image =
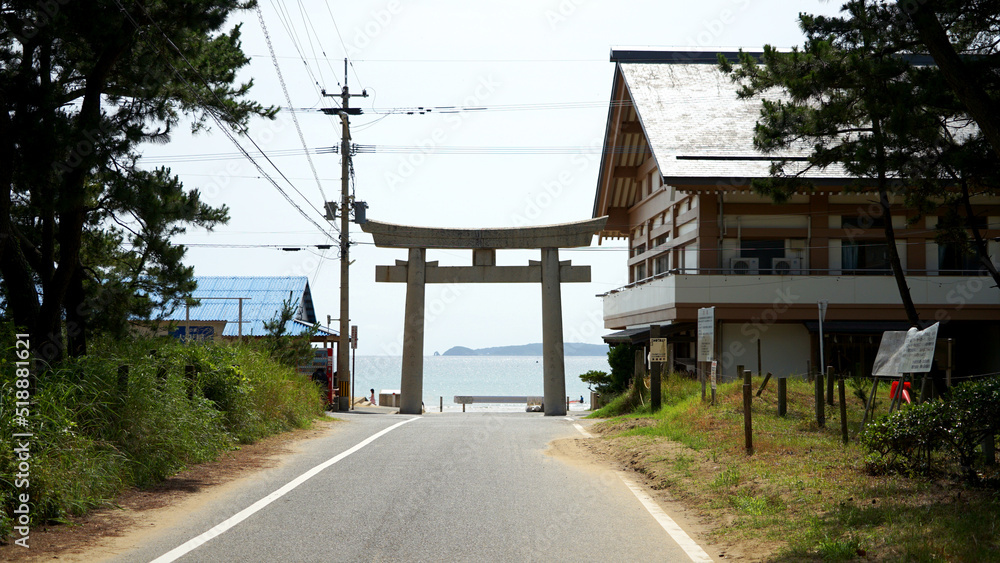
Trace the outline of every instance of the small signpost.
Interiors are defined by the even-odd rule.
[[[351,378],[351,410],[354,410],[354,401],[356,365],[356,355],[357,343],[358,329],[357,325],[352,325],[350,337],[351,348],[353,351],[352,355]]]
[[[711,362],[714,358],[714,344],[715,314],[714,307],[708,307],[706,308],[700,308],[698,314],[697,336],[698,348],[698,356],[697,358],[699,362]]]
[[[715,326],[715,314],[714,307],[705,307],[698,310],[697,337],[697,359],[699,367],[698,371],[701,384],[702,396],[703,402],[706,398],[706,383],[708,367],[708,362],[714,361],[715,340],[714,336]],[[715,387],[713,378],[713,404]]]
[[[651,338],[650,343],[650,362],[659,362],[663,363],[668,362],[667,342],[667,338]]]
[[[661,390],[661,384],[662,362],[666,362],[666,339],[660,336],[660,325],[650,325],[650,352],[649,356],[651,372],[650,377],[651,405],[652,412],[656,412],[660,409],[662,401]]]
[[[718,362],[714,360],[710,362],[710,373],[711,395],[711,404],[714,405],[716,396],[717,384],[717,372]]]
[[[877,377],[899,378],[899,384],[890,404],[890,413],[899,404],[907,379],[915,373],[928,373],[932,368],[939,326],[939,322],[923,330],[911,328],[907,331],[888,331],[884,332],[873,366],[873,374],[876,378],[866,408],[863,424],[866,422],[874,406],[874,401],[878,384]]]

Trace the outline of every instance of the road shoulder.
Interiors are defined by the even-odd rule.
[[[116,498],[112,507],[92,511],[84,517],[73,518],[66,524],[39,526],[32,530],[29,550],[15,545],[0,546],[0,560],[16,562],[61,561],[90,563],[109,559],[164,532],[193,512],[241,486],[245,480],[254,478],[264,471],[278,469],[311,441],[328,435],[340,423],[335,420],[318,420],[311,428],[285,432],[226,453],[217,460],[186,469],[153,488],[144,490],[132,489]]]

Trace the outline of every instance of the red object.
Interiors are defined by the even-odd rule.
[[[902,392],[902,398],[907,404],[911,403],[910,393],[912,389],[911,388],[911,383],[907,381],[908,382],[904,382]],[[890,398],[894,398],[896,397],[898,382],[893,381],[891,385],[890,392]]]

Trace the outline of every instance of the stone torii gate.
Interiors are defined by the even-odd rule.
[[[565,375],[560,282],[590,282],[590,266],[572,266],[569,261],[559,262],[558,249],[590,246],[593,235],[603,229],[607,217],[571,223],[518,228],[461,229],[406,226],[368,220],[362,227],[363,231],[372,234],[377,247],[408,248],[408,261],[397,260],[394,266],[376,266],[376,282],[406,282],[403,354],[402,361],[400,414],[421,414],[423,379],[423,342],[425,303],[425,283],[542,283],[543,362],[544,384],[544,411],[547,416],[566,415]],[[469,266],[445,267],[425,260],[427,248],[438,249],[473,249],[473,264]],[[528,266],[496,266],[496,249],[541,249],[541,261],[530,260]]]

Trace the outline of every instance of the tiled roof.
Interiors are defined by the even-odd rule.
[[[713,64],[702,61],[691,63],[683,62],[619,62],[620,69],[643,131],[660,171],[667,183],[684,179],[718,179],[768,177],[770,161],[753,147],[754,127],[760,116],[760,99],[739,100],[736,94],[737,86]],[[842,168],[811,171],[806,176],[812,178],[845,178]],[[796,150],[785,152],[781,156],[803,157],[808,154],[808,147],[804,146]],[[766,98],[775,99],[777,94],[767,94]]]
[[[182,303],[166,320],[184,323],[187,314],[192,321],[226,321],[224,336],[236,336],[239,332],[239,298],[243,297],[243,335],[266,335],[264,323],[277,317],[284,303],[289,299],[300,308],[297,319],[286,323],[286,331],[290,334],[299,334],[317,321],[308,281],[305,276],[196,276],[197,288],[192,294],[194,298],[201,299],[200,305],[188,309]]]

